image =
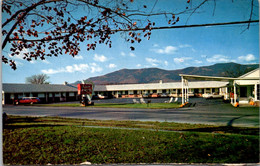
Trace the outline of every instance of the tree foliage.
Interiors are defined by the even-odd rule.
[[[50,83],[46,81],[49,79],[49,78],[50,77],[45,74],[39,74],[37,75],[33,75],[31,76],[26,78],[26,83],[33,84],[48,84]]]
[[[112,48],[112,36],[118,32],[124,32],[126,41],[131,44],[130,49],[135,50],[133,43],[139,43],[144,39],[150,39],[151,33],[157,23],[149,19],[153,16],[163,16],[168,24],[172,26],[179,22],[181,13],[190,13],[191,16],[200,7],[210,0],[204,0],[197,6],[192,6],[192,1],[188,0],[183,2],[187,6],[184,10],[177,13],[169,12],[159,12],[153,11],[153,7],[157,4],[156,0],[154,6],[148,6],[144,4],[135,3],[134,0],[75,0],[71,1],[67,0],[3,0],[2,3],[3,20],[2,25],[2,49],[8,48],[11,52],[10,56],[2,55],[2,61],[9,64],[15,71],[16,64],[12,57],[22,54],[23,59],[28,61],[40,59],[43,60],[47,57],[69,54],[74,57],[81,51],[80,43],[85,43],[87,51],[96,49],[97,44],[104,44]],[[81,14],[75,15],[75,11]],[[139,1],[143,3],[144,1]]]

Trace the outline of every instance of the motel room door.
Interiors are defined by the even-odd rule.
[[[240,86],[240,97],[247,97],[247,87],[245,86]]]

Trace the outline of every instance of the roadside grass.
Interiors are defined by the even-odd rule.
[[[135,108],[152,109],[162,109],[175,108],[179,108],[180,104],[178,103],[150,103],[149,105],[147,104],[142,104],[124,103],[96,103],[92,106],[86,106],[89,107],[95,107],[118,108]],[[66,103],[62,104],[44,104],[26,105],[29,106],[37,106],[54,107],[80,107],[80,104],[78,103],[73,103],[67,104],[69,103]]]
[[[4,127],[3,134],[3,160],[5,164],[18,165],[47,164],[79,164],[86,161],[97,164],[103,163],[107,164],[116,163],[259,163],[259,128],[245,128],[205,125],[185,124],[162,122],[116,121],[102,121],[64,118],[50,117],[28,117],[10,116]],[[125,129],[116,129],[112,127],[139,128],[139,130]],[[90,128],[85,126],[106,126],[111,128]],[[181,131],[179,132],[171,132],[173,131]]]
[[[121,121],[113,120],[102,120],[80,119],[74,118],[52,117],[39,117],[17,116],[9,115],[7,123],[3,127],[7,129],[24,128],[34,127],[51,126],[91,126],[112,127],[131,128],[150,129],[157,130],[180,131],[188,131],[217,133],[224,134],[228,134],[228,133],[232,134],[255,135],[259,135],[259,127],[240,127],[224,126],[220,126],[204,124],[195,124],[179,123],[169,122],[147,121],[133,121],[125,120]]]

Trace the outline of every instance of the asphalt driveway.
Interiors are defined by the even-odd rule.
[[[235,108],[231,105],[227,103],[223,103],[221,99],[207,100],[200,98],[191,98],[189,102],[196,103],[195,107],[182,108],[168,109],[146,109],[112,108],[102,108],[80,107],[40,107],[36,105],[34,106],[20,106],[6,105],[3,107],[3,111],[11,115],[36,116],[53,116],[73,118],[95,119],[100,120],[126,120],[149,121],[172,122],[198,124],[210,124],[234,126],[255,127],[259,127],[259,108],[253,107],[243,107]],[[131,103],[133,99],[109,99],[105,100],[94,100],[95,103],[120,103],[122,102],[127,103]],[[169,99],[165,98],[161,98],[159,99],[152,99],[152,103],[159,102],[163,102]]]

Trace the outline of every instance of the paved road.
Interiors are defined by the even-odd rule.
[[[220,100],[206,100],[193,98],[190,102],[195,102],[197,103],[195,107],[186,108],[168,109],[144,109],[110,108],[101,108],[79,107],[49,107],[27,106],[19,106],[7,105],[3,107],[3,111],[9,114],[15,115],[34,116],[54,116],[74,118],[94,119],[103,120],[129,120],[152,121],[158,121],[162,122],[165,121],[170,122],[189,123],[212,124],[225,125],[259,127],[259,108],[250,107],[250,108],[243,107],[235,108],[229,104],[225,104]]]

